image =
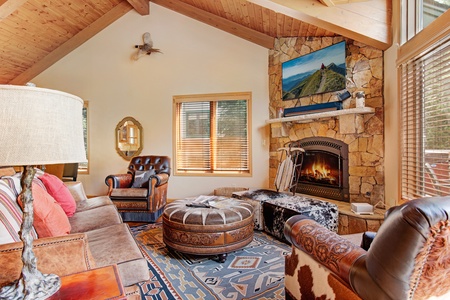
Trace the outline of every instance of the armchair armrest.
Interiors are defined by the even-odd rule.
[[[87,270],[95,267],[95,263],[89,249],[86,235],[84,233],[80,234],[72,234],[64,236],[44,238],[37,239],[33,241],[33,251],[37,260],[37,267],[43,273],[48,274],[50,273],[62,276]],[[23,265],[21,259],[23,244],[22,242],[17,242],[0,245],[0,264],[2,267],[2,272],[0,272],[0,287],[7,285],[18,279]]]
[[[108,195],[110,195],[112,191],[112,189],[117,188],[126,188],[130,187],[133,179],[133,175],[129,173],[125,174],[117,174],[109,175],[106,177],[105,182],[108,187]]]
[[[341,237],[334,232],[330,231],[313,220],[301,215],[297,215],[292,217],[286,222],[284,230],[285,237],[293,246],[298,248],[309,255],[316,261],[327,268],[350,285],[350,274],[352,267],[358,260],[366,255],[366,251],[342,237]]]
[[[154,179],[155,177],[156,181],[155,187],[157,187],[167,183],[169,179],[169,175],[166,173],[161,173],[153,175],[150,178],[151,181],[153,177]]]

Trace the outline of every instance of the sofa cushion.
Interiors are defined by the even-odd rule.
[[[74,199],[72,195],[68,189],[60,179],[54,175],[45,173],[38,178],[43,182],[46,188],[48,193],[59,203],[68,217],[71,217],[75,213],[76,209],[76,204]]]
[[[53,197],[49,194],[39,185],[33,182],[32,187],[32,194],[34,199],[33,204],[34,218],[34,222],[33,224],[40,238],[45,237],[50,237],[70,234],[71,226],[66,215],[61,207]],[[24,206],[22,202],[22,196],[20,195],[18,199],[19,205]]]
[[[3,180],[0,180],[0,244],[20,241],[19,232],[22,221],[22,216],[23,214],[21,209],[15,200],[16,198],[13,191],[11,189]]]
[[[72,217],[68,218],[72,228],[72,233],[78,233],[85,232],[122,223],[122,219],[118,213],[116,207],[113,205],[107,205],[84,211],[76,212]]]
[[[150,169],[152,170],[141,171],[137,170],[134,175],[134,179],[133,183],[131,187],[134,188],[148,188],[149,186],[149,180],[151,176],[156,174],[154,169]]]
[[[87,232],[89,246],[93,257],[96,263],[97,267],[108,266],[106,265],[117,264],[120,272],[122,281],[124,286],[128,286],[141,281],[145,281],[149,279],[149,275],[147,263],[129,230],[128,224],[119,224]],[[105,255],[105,251],[109,253],[109,255]],[[114,252],[110,250],[114,248]]]
[[[99,196],[97,197],[91,198],[77,202],[77,207],[76,211],[79,212],[84,211],[103,206],[109,205],[113,205],[113,203],[108,196]]]
[[[110,196],[111,200],[126,200],[141,199],[146,200],[148,196],[148,189],[142,188],[117,188],[113,189]]]

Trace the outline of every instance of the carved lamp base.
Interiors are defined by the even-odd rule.
[[[34,168],[27,165],[24,169],[21,180],[22,190],[20,196],[23,203],[23,221],[21,225],[20,238],[23,242],[22,259],[23,266],[20,278],[11,285],[1,288],[0,293],[0,299],[11,300],[21,299],[30,300],[35,300],[46,299],[58,291],[61,286],[61,280],[57,275],[51,274],[42,274],[37,268],[37,260],[32,249],[33,247],[33,238],[31,233],[34,217],[33,211],[32,182],[35,172]]]
[[[53,274],[44,274],[40,273],[32,278],[27,278],[27,282],[25,283],[23,278],[21,278],[12,285],[3,287],[0,291],[0,299],[10,300],[29,299],[41,300],[46,299],[55,293],[60,289],[61,285],[61,280],[57,275]]]

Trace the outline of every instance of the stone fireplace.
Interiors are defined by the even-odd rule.
[[[326,198],[349,202],[349,190],[348,153],[348,145],[338,140],[326,137],[309,137],[290,143],[292,147],[299,147],[305,150],[301,166],[297,169],[298,179],[298,183],[296,187],[296,192],[304,194],[314,195]]]
[[[274,182],[281,154],[276,150],[287,144],[295,142],[308,142],[302,146],[311,149],[311,141],[318,140],[323,144],[331,140],[340,147],[345,149],[346,155],[340,157],[342,163],[333,174],[338,175],[338,179],[326,179],[322,182],[318,179],[312,179],[307,183],[303,183],[297,191],[303,194],[311,194],[308,189],[314,184],[314,180],[318,181],[317,190],[326,190],[326,194],[316,195],[323,198],[336,199],[333,194],[339,194],[340,200],[348,202],[365,202],[374,205],[380,202],[384,203],[384,116],[383,108],[384,104],[383,95],[383,55],[382,51],[355,41],[346,39],[346,66],[347,70],[346,81],[346,88],[353,96],[343,102],[343,110],[355,108],[355,92],[363,91],[366,97],[365,106],[371,108],[370,113],[351,113],[340,115],[330,115],[298,121],[284,121],[282,117],[279,121],[270,123],[271,130],[270,149],[270,183]],[[270,119],[277,119],[276,111],[280,108],[288,108],[297,106],[337,101],[337,92],[316,95],[296,100],[282,101],[281,96],[281,64],[286,61],[342,41],[344,37],[324,37],[322,38],[283,38],[277,39],[274,48],[270,51],[269,62],[270,96]],[[323,183],[327,181],[341,186],[344,191],[336,192],[335,188],[329,186],[325,189]],[[341,151],[331,150],[334,146],[327,150],[332,155],[339,156]]]

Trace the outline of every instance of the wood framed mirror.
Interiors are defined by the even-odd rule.
[[[140,123],[132,117],[126,117],[117,124],[115,131],[116,139],[116,150],[119,155],[123,158],[128,161],[134,156],[138,155],[141,153],[143,146],[142,137],[143,129]]]

